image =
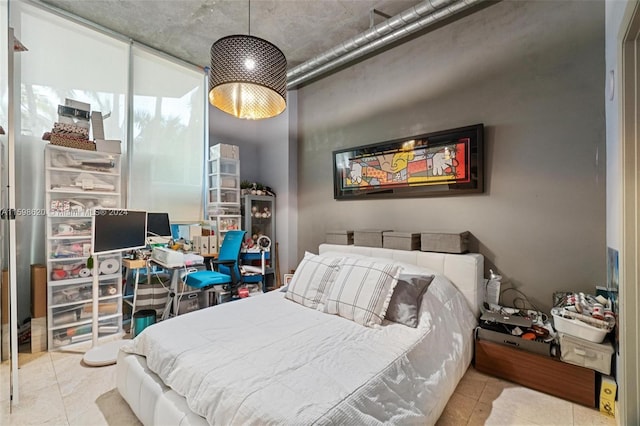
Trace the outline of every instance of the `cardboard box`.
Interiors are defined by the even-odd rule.
[[[31,267],[31,312],[32,318],[47,317],[47,291],[46,287],[47,281],[47,271],[45,265],[37,264],[33,264]]]
[[[615,402],[617,387],[616,383],[614,378],[610,376],[604,376],[603,374],[600,389],[600,397],[599,408],[601,412],[612,417],[615,417]]]
[[[95,139],[96,151],[100,152],[104,152],[117,154],[121,154],[121,140],[113,140]]]
[[[330,230],[326,232],[326,243],[330,244],[349,245],[354,244],[354,232],[350,230]]]
[[[31,318],[31,353],[35,353],[47,351],[47,320],[46,315],[45,317],[35,318]]]
[[[467,231],[457,233],[429,232],[423,232],[421,235],[421,251],[439,252],[460,254],[468,251],[469,239],[470,233]]]
[[[387,232],[391,230],[382,230],[365,229],[361,230],[356,230],[354,233],[354,244],[357,246],[375,247],[382,248],[383,246],[383,232]]]
[[[420,233],[398,232],[390,232],[388,231],[383,233],[383,248],[385,248],[411,251],[412,250],[419,250],[421,243],[421,237]]]

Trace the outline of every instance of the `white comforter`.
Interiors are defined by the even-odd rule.
[[[274,292],[194,312],[148,327],[124,350],[146,356],[148,366],[170,387],[185,398],[191,410],[207,419],[210,424],[334,424],[357,423],[432,424],[438,419],[450,395],[469,364],[472,353],[472,332],[475,320],[463,297],[446,278],[437,275],[423,299],[420,322],[417,329],[386,321],[380,329],[370,329],[339,317],[310,309],[284,298],[284,292]]]

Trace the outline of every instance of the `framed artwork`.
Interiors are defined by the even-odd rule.
[[[333,151],[334,177],[334,199],[352,199],[439,196],[484,192],[483,159],[483,124],[469,126],[426,134],[369,145]]]

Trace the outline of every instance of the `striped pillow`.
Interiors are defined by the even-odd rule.
[[[390,263],[384,263],[358,258],[345,258],[340,267],[340,271],[327,296],[325,306],[325,312],[335,314],[368,327],[376,327],[382,323],[401,270],[401,266]]]
[[[293,301],[314,309],[323,310],[328,288],[330,288],[338,273],[340,263],[343,258],[318,256],[308,252],[306,252],[304,257],[298,266],[288,286],[285,297]]]

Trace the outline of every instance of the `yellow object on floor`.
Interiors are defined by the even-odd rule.
[[[600,391],[600,397],[599,408],[601,412],[615,418],[615,401],[617,386],[614,378],[610,376],[602,376],[602,379]]]

